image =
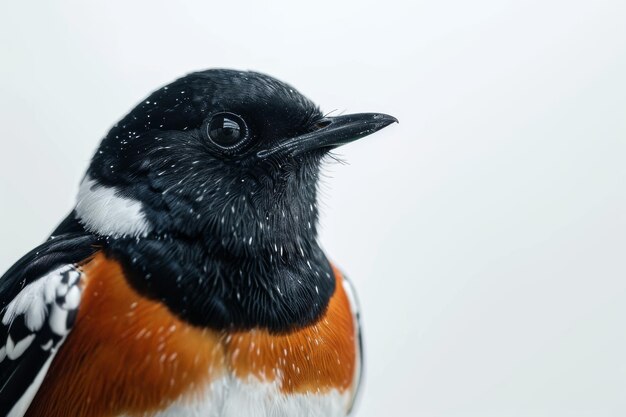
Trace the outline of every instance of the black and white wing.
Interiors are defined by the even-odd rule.
[[[76,317],[81,298],[82,284],[82,274],[75,264],[66,262],[78,262],[88,257],[94,250],[89,243],[90,239],[79,237],[46,243],[26,256],[5,274],[0,281],[0,397],[0,416],[19,417],[23,416],[38,390],[57,351],[70,331]],[[40,276],[33,276],[34,271],[40,272]],[[79,244],[87,243],[86,248]]]
[[[39,387],[58,348],[63,342],[74,322],[81,297],[81,274],[72,264],[54,270],[45,276],[29,284],[10,302],[1,315],[0,326],[0,380],[3,384],[0,388],[0,402],[3,406],[3,410],[9,416],[22,416],[28,408]]]

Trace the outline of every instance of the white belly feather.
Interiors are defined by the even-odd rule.
[[[205,390],[194,395],[182,397],[166,409],[150,416],[157,417],[345,417],[348,411],[351,396],[349,392],[342,393],[337,390],[332,390],[322,393],[286,394],[281,392],[277,383],[265,382],[252,378],[244,382],[236,378],[224,377],[209,385]]]

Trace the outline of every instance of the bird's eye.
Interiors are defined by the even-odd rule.
[[[243,144],[248,139],[249,133],[246,124],[241,117],[233,113],[226,112],[222,112],[213,115],[207,125],[206,130],[207,135],[211,142],[221,148],[226,150],[236,148]]]

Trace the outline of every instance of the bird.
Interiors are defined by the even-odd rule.
[[[377,132],[398,120],[384,113],[326,115],[315,104],[290,85],[262,73],[224,69],[212,69],[190,73],[153,92],[110,129],[98,147],[83,178],[72,211],[43,243],[16,262],[0,279],[0,416],[158,417],[337,417],[351,414],[364,370],[359,306],[353,287],[337,266],[330,261],[318,242],[318,188],[324,160],[338,147]]]

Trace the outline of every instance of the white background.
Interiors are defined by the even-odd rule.
[[[109,1],[3,2],[0,8],[0,200],[0,269],[4,270],[42,239],[71,208],[79,180],[100,138],[115,121],[155,88],[193,70],[215,67],[262,70],[292,84],[329,111],[380,111],[399,117],[401,123],[338,152],[350,165],[328,164],[323,195],[322,241],[330,256],[353,278],[362,299],[367,349],[367,380],[358,416],[464,416],[487,417],[544,416],[626,416],[626,1],[612,1],[381,1],[167,2],[153,1]]]

